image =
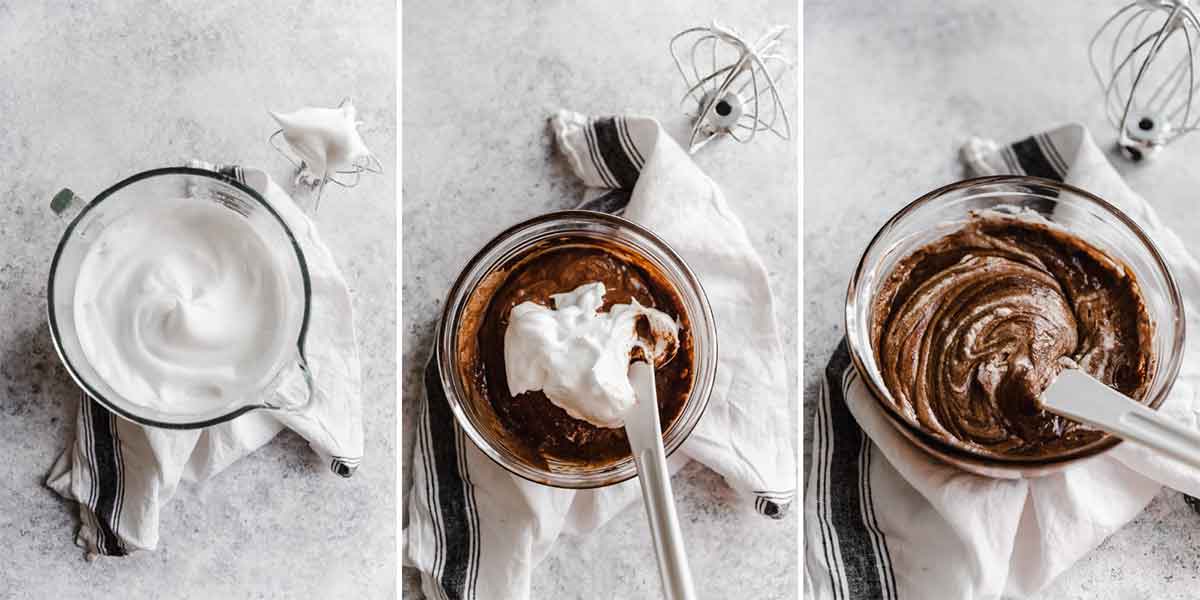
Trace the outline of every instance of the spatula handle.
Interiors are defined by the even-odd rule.
[[[1200,469],[1200,432],[1186,426],[1121,394],[1086,374],[1074,369],[1065,369],[1043,395],[1044,406],[1051,411],[1105,430],[1125,439],[1143,444]]]
[[[1134,439],[1174,457],[1196,468],[1200,468],[1200,435],[1194,430],[1187,428],[1157,412],[1140,405],[1124,415],[1121,421],[1122,431],[1113,431],[1118,435],[1130,439]]]
[[[639,361],[630,367],[630,375],[639,403],[647,402],[646,411],[635,409],[639,422],[625,424],[630,439],[654,545],[665,597],[669,600],[693,600],[696,596],[676,512],[664,448],[662,442],[652,367]]]

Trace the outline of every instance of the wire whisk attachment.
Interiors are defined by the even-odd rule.
[[[1137,0],[1124,6],[1106,20],[1089,43],[1089,59],[1093,73],[1103,91],[1106,116],[1118,133],[1118,144],[1124,156],[1134,161],[1140,161],[1154,154],[1165,145],[1200,126],[1200,107],[1193,107],[1200,81],[1197,64],[1200,23],[1187,0]]]
[[[670,42],[670,50],[676,66],[688,89],[681,100],[694,120],[688,143],[688,153],[694,153],[716,137],[728,136],[741,143],[749,142],[760,131],[768,131],[785,140],[790,139],[791,132],[787,108],[778,88],[778,81],[792,65],[782,52],[782,36],[787,28],[782,26],[773,27],[752,44],[737,32],[714,21],[710,26],[689,28],[675,35]]]
[[[341,187],[352,188],[358,184],[363,173],[383,174],[383,165],[368,148],[358,131],[357,113],[351,99],[346,97],[334,108],[303,108],[290,113],[270,113],[280,127],[269,138],[269,143],[296,168],[296,183],[309,185],[312,189],[312,213],[316,212],[326,183],[332,183]]]

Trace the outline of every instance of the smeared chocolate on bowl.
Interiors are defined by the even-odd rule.
[[[1043,220],[990,211],[973,215],[964,227],[923,246],[897,263],[880,287],[872,306],[871,344],[895,409],[924,433],[950,446],[997,459],[1053,458],[1105,438],[1108,434],[1042,410],[1038,398],[1062,368],[1075,366],[1132,398],[1143,400],[1157,364],[1152,348],[1153,327],[1138,282],[1129,267],[1062,227]]]
[[[606,465],[630,455],[629,444],[623,428],[600,427],[572,417],[538,390],[511,395],[505,372],[504,339],[512,308],[528,301],[553,308],[553,295],[572,291],[587,283],[601,282],[605,288],[602,311],[633,301],[673,316],[678,324],[678,344],[669,361],[656,367],[655,374],[661,426],[664,434],[679,417],[691,392],[694,363],[693,339],[682,299],[665,275],[653,263],[625,248],[598,239],[566,237],[540,243],[507,261],[482,281],[465,310],[459,336],[458,361],[471,395],[488,403],[509,444],[518,444],[526,457],[580,465]],[[639,322],[638,333],[647,333]],[[642,358],[637,350],[631,360]]]

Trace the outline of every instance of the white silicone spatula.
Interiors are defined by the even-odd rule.
[[[1100,428],[1126,440],[1135,441],[1200,469],[1200,432],[1185,426],[1131,399],[1080,370],[1065,368],[1042,394],[1042,404],[1048,411]]]
[[[639,360],[629,367],[629,377],[638,401],[623,416],[627,435],[638,472],[665,597],[669,600],[690,600],[696,597],[676,513],[660,427],[653,366]]]

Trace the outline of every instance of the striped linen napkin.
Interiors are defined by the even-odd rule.
[[[264,445],[285,427],[298,432],[338,475],[349,478],[358,467],[363,453],[360,368],[354,332],[351,301],[345,280],[309,218],[301,212],[289,196],[261,170],[225,167],[194,161],[188,166],[216,170],[258,191],[287,222],[305,254],[311,280],[312,310],[305,349],[314,378],[325,396],[298,413],[254,410],[221,424],[202,429],[172,430],[143,426],[119,417],[81,392],[74,441],[61,454],[48,474],[47,485],[60,495],[79,504],[80,523],[75,542],[86,550],[89,560],[99,556],[123,556],[136,550],[153,550],[159,541],[159,514],[182,481],[197,482],[214,476],[232,463]]]
[[[697,427],[669,463],[673,473],[692,458],[719,472],[762,515],[782,519],[794,497],[796,472],[793,422],[788,409],[789,387],[766,270],[720,190],[653,119],[637,117],[592,118],[562,110],[552,119],[558,143],[576,174],[592,189],[581,208],[617,213],[652,230],[670,244],[690,265],[705,288],[715,316],[720,347],[715,390]],[[548,554],[560,533],[587,534],[640,500],[639,484],[634,480],[596,490],[562,490],[530,483],[496,465],[467,440],[450,413],[434,362],[425,372],[425,401],[417,422],[412,489],[407,499],[409,521],[405,531],[405,564],[420,569],[423,592],[431,599],[528,599],[531,570]]]
[[[1200,471],[1131,443],[1123,443],[1107,453],[1059,473],[1030,480],[1000,480],[970,474],[931,458],[893,429],[852,365],[844,339],[828,363],[812,429],[812,460],[805,498],[805,585],[808,596],[816,599],[973,598],[1023,597],[1037,592],[1138,514],[1165,485],[1190,494],[1200,493]],[[961,159],[975,175],[1025,174],[1063,181],[1096,194],[1119,207],[1146,231],[1166,258],[1185,298],[1188,330],[1200,331],[1200,314],[1193,302],[1200,297],[1200,266],[1142,198],[1128,188],[1082,125],[1070,124],[1004,146],[974,138],[962,150]],[[1178,381],[1159,411],[1195,428],[1200,425],[1200,340],[1190,336]]]

